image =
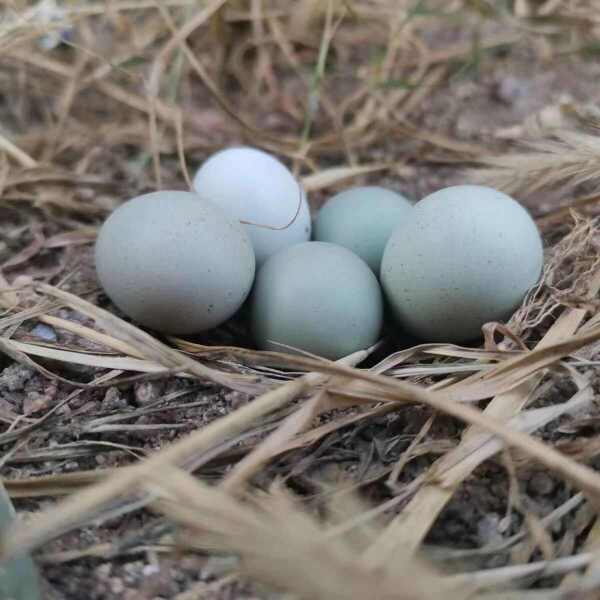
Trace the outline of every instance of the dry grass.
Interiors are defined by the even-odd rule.
[[[524,52],[543,64],[594,50],[600,14],[592,2],[517,1],[502,8],[491,2],[338,1],[190,0],[74,2],[49,12],[25,2],[7,1],[0,27],[0,72],[4,93],[0,103],[0,348],[9,365],[21,365],[44,389],[18,410],[7,402],[0,406],[0,462],[6,490],[15,500],[68,495],[3,531],[0,548],[5,562],[33,550],[41,564],[67,569],[92,559],[115,564],[126,556],[235,556],[237,560],[222,579],[190,585],[178,598],[231,597],[240,581],[257,581],[279,596],[318,599],[583,598],[600,590],[596,513],[600,505],[600,479],[593,462],[598,454],[596,392],[598,380],[600,257],[597,210],[600,143],[593,111],[581,109],[558,129],[520,127],[531,136],[525,149],[485,137],[462,139],[449,127],[432,125],[427,111],[469,73],[492,69],[499,51]],[[190,172],[210,151],[242,140],[287,158],[314,200],[344,184],[389,178],[407,185],[445,165],[534,202],[545,189],[561,190],[560,203],[536,214],[548,244],[544,277],[507,324],[487,323],[481,348],[425,343],[393,352],[384,344],[333,363],[321,359],[250,350],[239,320],[200,340],[161,339],[118,317],[98,292],[88,251],[102,218],[121,201],[145,190],[189,186]],[[468,482],[479,482],[486,465],[506,485],[499,500],[517,529],[499,526],[501,541],[487,546],[444,534],[440,517]],[[533,464],[550,474],[568,495],[544,515],[525,498],[518,479]],[[98,398],[162,384],[174,386],[147,404],[104,409]],[[209,418],[210,403],[230,390],[249,400],[239,406],[231,402]],[[96,541],[60,545],[75,530],[93,525]],[[109,450],[118,459],[99,469],[93,459]],[[150,525],[138,529],[126,524],[138,514]],[[114,540],[106,521],[124,526]],[[387,435],[392,424],[410,433]],[[377,431],[366,446],[360,435]],[[491,555],[503,565],[480,562]],[[49,338],[35,337],[41,325]]]
[[[531,193],[541,189],[557,187],[567,183],[575,186],[588,181],[596,183],[600,165],[600,143],[597,136],[579,132],[558,130],[554,132],[554,139],[546,139],[542,141],[530,142],[526,152],[514,152],[504,155],[487,157],[480,161],[488,167],[472,174],[474,179],[510,193]]]

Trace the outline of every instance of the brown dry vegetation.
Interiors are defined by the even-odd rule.
[[[30,2],[3,0],[0,22],[0,346],[0,474],[20,517],[3,531],[0,548],[7,576],[24,577],[19,557],[30,551],[41,574],[43,596],[50,598],[170,598],[443,599],[600,598],[598,433],[600,241],[598,235],[600,149],[598,100],[600,8],[594,0],[169,0]],[[253,350],[242,316],[209,335],[193,339],[164,339],[123,320],[98,289],[90,251],[99,223],[122,200],[158,188],[187,189],[192,170],[212,151],[242,141],[281,155],[303,180],[315,210],[326,195],[351,183],[380,182],[417,199],[448,183],[481,181],[510,192],[530,208],[544,235],[548,251],[543,279],[507,324],[487,323],[480,347],[400,341],[389,324],[383,344],[337,362]]]

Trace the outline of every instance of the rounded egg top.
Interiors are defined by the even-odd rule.
[[[234,218],[244,222],[254,248],[258,265],[262,264],[269,256],[288,246],[308,240],[311,234],[311,219],[305,192],[300,184],[283,163],[264,151],[249,147],[233,147],[216,153],[207,159],[198,170],[194,178],[193,186],[196,193],[219,206]]]
[[[347,189],[333,196],[320,210],[315,221],[313,234],[315,240],[334,243],[348,248],[365,261],[375,273],[379,274],[382,256],[388,240],[393,231],[408,215],[412,209],[411,203],[403,196],[391,190],[376,186],[364,186]]]

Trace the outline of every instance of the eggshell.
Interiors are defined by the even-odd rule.
[[[249,238],[240,224],[226,215],[217,207],[189,192],[161,191],[140,196],[123,204],[109,216],[99,232],[95,254],[98,277],[106,293],[120,309],[140,324],[164,332],[175,334],[189,334],[215,327],[233,315],[244,301],[252,286],[255,269],[254,253]]]
[[[218,152],[201,165],[194,178],[193,186],[196,193],[216,204],[236,219],[250,223],[245,226],[254,247],[257,262],[259,266],[271,255],[288,246],[308,240],[311,234],[311,218],[306,196],[299,183],[282,163],[268,153],[249,147],[235,147]]]
[[[375,273],[379,274],[381,259],[387,242],[395,227],[405,219],[412,207],[411,203],[401,195],[393,191],[378,186],[366,186],[347,189],[332,197],[320,210],[315,221],[313,235],[315,240],[334,243],[348,248],[365,261]]]
[[[285,249],[268,260],[258,272],[251,302],[251,314],[253,331],[259,348],[284,352],[290,352],[282,344],[331,359],[336,359],[372,345],[377,341],[382,323],[382,295],[377,279],[365,262],[344,247],[322,242],[306,242]]]
[[[506,320],[519,305],[530,287],[538,281],[543,263],[543,247],[536,225],[523,207],[504,193],[482,186],[462,185],[443,189],[428,196],[416,204],[407,220],[394,231],[385,249],[381,269],[381,282],[396,318],[410,333],[429,341],[461,342],[479,337],[484,322]]]

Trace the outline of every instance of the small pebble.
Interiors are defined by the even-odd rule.
[[[38,323],[31,332],[31,334],[43,340],[51,342],[57,342],[57,335],[55,330],[50,326],[43,323]]]
[[[142,572],[144,576],[150,576],[156,574],[160,572],[160,568],[159,565],[155,564],[148,564],[143,567]]]
[[[542,496],[548,495],[552,493],[555,487],[555,482],[549,475],[542,471],[538,471],[532,475],[528,483],[528,490],[530,493]]]
[[[102,408],[106,410],[117,410],[122,409],[127,407],[128,405],[127,399],[121,395],[121,393],[117,387],[110,387],[106,392],[104,398],[102,402]]]
[[[125,591],[125,587],[123,582],[121,578],[115,577],[114,577],[109,580],[110,584],[110,588],[113,594],[121,594]]]
[[[105,578],[109,577],[112,569],[112,564],[110,563],[104,563],[95,569],[96,573],[99,578]]]
[[[163,392],[164,382],[158,381],[146,381],[140,383],[135,386],[134,393],[135,401],[138,406],[144,406],[152,403],[158,400]]]
[[[495,97],[502,102],[509,105],[513,105],[526,97],[529,91],[529,87],[527,83],[521,79],[511,76],[506,76],[498,82],[494,91]]]
[[[500,519],[495,513],[489,513],[484,515],[477,525],[479,543],[483,546],[502,540],[502,536],[499,531]]]
[[[233,391],[225,395],[225,401],[230,405],[232,410],[236,410],[242,406],[248,403],[250,399],[250,395],[237,391]]]

